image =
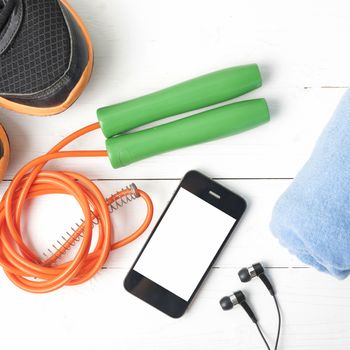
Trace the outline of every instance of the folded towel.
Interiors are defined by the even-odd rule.
[[[316,268],[321,271],[327,272],[340,279],[347,277],[350,272],[350,90],[348,90],[339,105],[334,115],[320,137],[310,158],[288,189],[277,202],[272,215],[271,230],[281,243],[285,246],[303,262]]]

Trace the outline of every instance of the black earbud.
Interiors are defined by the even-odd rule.
[[[278,315],[278,327],[274,350],[278,348],[281,326],[281,314],[277,299],[275,295],[274,289],[268,278],[265,276],[263,265],[259,263],[257,263],[248,268],[243,268],[237,273],[242,283],[246,283],[250,281],[255,277],[259,277],[269,291],[274,300]],[[220,304],[223,310],[231,310],[236,305],[241,305],[254,323],[255,323],[260,335],[264,342],[268,350],[270,350],[270,347],[263,332],[262,331],[259,325],[256,317],[252,310],[246,301],[245,295],[240,290],[230,296],[226,296],[220,300]]]
[[[254,313],[246,301],[245,295],[242,291],[238,291],[229,296],[224,297],[220,300],[220,304],[223,310],[226,311],[233,309],[235,305],[241,305],[251,319],[254,323],[257,323],[257,319]]]
[[[257,263],[250,266],[252,267],[246,268],[242,268],[238,273],[239,279],[240,277],[241,282],[246,283],[250,281],[251,281],[251,279],[255,277],[259,277],[269,291],[272,296],[276,295],[275,294],[274,289],[272,285],[266,276],[264,272],[264,269],[262,265],[263,264]]]

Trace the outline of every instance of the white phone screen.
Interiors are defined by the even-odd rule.
[[[134,270],[186,301],[190,298],[225,239],[237,220],[183,188],[180,189],[136,264]]]

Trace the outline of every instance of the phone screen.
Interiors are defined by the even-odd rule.
[[[134,267],[135,271],[176,295],[185,301],[189,300],[206,272],[210,264],[235,224],[236,219],[229,215],[185,189],[181,187],[161,221]]]

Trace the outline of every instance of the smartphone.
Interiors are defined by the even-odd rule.
[[[246,203],[244,199],[211,179],[196,171],[191,171],[186,174],[157,223],[150,236],[127,275],[124,282],[124,286],[127,291],[168,315],[174,318],[180,318],[185,312],[242,216],[246,208]]]

